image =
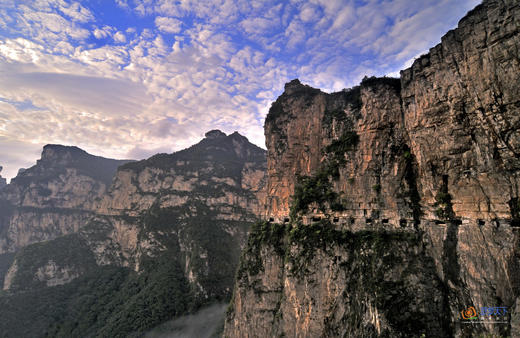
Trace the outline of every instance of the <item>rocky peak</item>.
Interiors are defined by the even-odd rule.
[[[316,93],[320,92],[320,90],[309,86],[310,85],[305,85],[301,83],[299,79],[294,79],[284,85],[284,94],[289,95],[291,95],[295,93],[304,92],[302,93],[312,92]]]
[[[104,193],[111,183],[118,166],[128,162],[124,160],[114,160],[92,155],[79,148],[59,145],[47,145],[43,148],[41,159],[33,166],[25,170],[20,170],[17,176],[11,180],[10,184],[1,189],[0,200],[5,200],[9,207],[4,210],[0,210],[0,229],[5,226],[4,231],[0,233],[0,253],[11,252],[31,243],[49,240],[62,235],[77,232],[97,207],[96,202]]]
[[[46,161],[52,162],[56,162],[67,161],[72,159],[82,157],[90,155],[83,150],[75,146],[66,146],[54,144],[49,144],[44,146],[41,156],[41,161],[48,162]]]
[[[243,142],[249,142],[247,138],[236,131],[228,136],[232,138],[232,139],[239,140]]]
[[[217,129],[209,131],[205,135],[205,137],[209,139],[213,139],[220,138],[228,136],[227,135],[221,131]]]
[[[110,185],[113,177],[118,166],[131,161],[129,160],[118,160],[92,155],[81,149],[75,146],[66,146],[54,144],[48,144],[43,147],[41,158],[37,161],[36,165],[27,169],[19,171],[17,176],[13,179],[13,183],[24,185],[30,181],[37,181],[44,178],[47,182],[50,179],[55,178],[71,169],[82,175],[101,182],[106,186]]]

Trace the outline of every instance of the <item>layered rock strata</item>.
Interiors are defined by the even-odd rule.
[[[239,270],[233,301],[226,321],[225,337],[278,336],[433,336],[472,336],[481,334],[518,335],[519,274],[520,170],[520,91],[516,77],[520,69],[519,49],[520,5],[512,0],[488,0],[478,6],[459,22],[458,28],[447,33],[439,44],[401,73],[401,79],[367,78],[357,87],[330,95],[292,80],[271,108],[264,125],[268,150],[268,194],[265,218],[274,223],[258,225],[252,233]],[[483,322],[467,324],[460,313],[469,308],[505,307],[508,312],[501,318],[506,324]]]
[[[97,208],[98,199],[105,193],[110,184],[118,166],[130,161],[108,159],[91,155],[78,148],[58,145],[46,145],[43,149],[41,158],[34,167],[21,171],[6,187],[0,191],[0,254],[12,252],[32,243],[53,239],[62,235],[78,232]]]

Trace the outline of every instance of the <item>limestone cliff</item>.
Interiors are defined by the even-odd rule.
[[[77,232],[96,208],[96,202],[105,192],[110,184],[118,166],[127,163],[128,161],[108,159],[91,155],[78,148],[58,145],[46,145],[36,165],[19,173],[5,188],[0,191],[0,254],[15,251],[29,244],[55,238],[62,235]]]
[[[214,129],[199,143],[187,149],[171,154],[158,154],[146,160],[126,164],[119,167],[110,188],[92,204],[94,208],[86,223],[78,232],[50,241],[27,246],[17,253],[4,281],[4,298],[0,293],[0,314],[16,317],[9,323],[0,324],[0,331],[21,334],[15,323],[31,317],[38,317],[40,321],[26,328],[35,335],[60,336],[124,336],[134,333],[140,333],[165,321],[194,310],[205,304],[230,299],[241,250],[245,244],[249,227],[263,215],[265,192],[266,152],[236,132],[229,135]],[[24,309],[24,297],[34,297],[34,302],[46,306],[59,315],[41,314],[37,309]],[[77,303],[76,298],[87,297],[92,303],[87,307]],[[62,307],[72,307],[76,311],[61,315]],[[51,294],[56,300],[48,303]]]
[[[260,218],[265,192],[265,151],[249,143],[247,139],[236,132],[227,136],[219,130],[209,131],[201,142],[185,150],[170,155],[160,154],[143,161],[127,164],[119,168],[113,184],[101,201],[96,215],[81,232],[93,249],[99,265],[113,264],[131,267],[134,271],[140,271],[143,260],[160,255],[169,250],[175,250],[181,262],[186,276],[196,287],[203,297],[230,296],[234,270],[237,265],[240,249],[244,246],[249,226]],[[215,287],[215,279],[225,290],[209,291]],[[204,280],[209,277],[214,280],[206,286]],[[219,239],[221,243],[214,243],[212,236]]]
[[[265,218],[284,224],[258,224],[252,232],[241,263],[224,335],[232,337],[281,336],[424,336],[441,337],[486,334],[514,335],[518,333],[519,276],[520,168],[520,90],[516,76],[520,70],[520,5],[514,0],[488,0],[478,6],[459,22],[458,28],[447,33],[439,44],[401,73],[401,79],[367,78],[357,87],[330,95],[292,80],[270,109],[264,125],[268,150],[268,193]],[[506,324],[480,323],[466,324],[460,312],[472,306],[476,308],[501,306],[507,308]]]

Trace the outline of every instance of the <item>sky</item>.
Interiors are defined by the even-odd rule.
[[[227,133],[237,131],[259,146],[265,148],[263,124],[270,105],[283,91],[284,83],[298,77],[302,82],[329,92],[355,86],[365,76],[399,76],[399,70],[409,67],[415,58],[428,51],[470,10],[479,4],[480,0],[290,0],[283,1],[229,0],[82,0],[0,0],[0,166],[4,167],[1,175],[8,178],[14,177],[19,169],[33,166],[45,144],[75,145],[93,154],[113,158],[143,159],[160,152],[170,153],[197,143],[210,129],[219,129]]]

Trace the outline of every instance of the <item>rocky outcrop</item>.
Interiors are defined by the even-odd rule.
[[[13,252],[29,244],[52,239],[62,235],[78,232],[97,208],[98,200],[105,192],[110,184],[118,166],[130,161],[108,159],[91,155],[76,147],[70,147],[58,145],[46,145],[36,165],[20,172],[0,193],[0,253]]]
[[[0,175],[0,189],[4,188],[7,184],[7,180]],[[4,167],[0,166],[0,174],[1,172],[3,168]]]
[[[156,257],[166,251],[176,249],[187,278],[197,287],[204,297],[208,296],[210,287],[200,281],[213,273],[222,274],[223,284],[228,290],[223,293],[230,294],[233,272],[237,265],[240,249],[244,246],[248,227],[260,218],[265,194],[265,151],[253,145],[244,137],[236,132],[228,136],[219,130],[213,130],[199,143],[187,149],[170,155],[160,154],[143,161],[127,164],[119,168],[113,184],[101,201],[97,214],[81,232],[88,239],[100,265],[111,264],[127,266],[139,272],[142,268],[142,261],[150,257]],[[224,243],[228,243],[229,256],[225,262],[213,262],[221,249],[216,243],[208,243],[210,232]],[[176,248],[172,248],[171,240],[176,242]],[[196,228],[203,234],[195,234]]]
[[[329,170],[338,170],[339,177],[332,182],[331,189],[342,193],[342,220],[353,218],[356,224],[368,218],[377,219],[388,219],[388,222],[398,226],[401,219],[413,222],[414,203],[411,196],[414,192],[415,182],[409,181],[414,169],[407,143],[407,133],[402,127],[402,113],[400,108],[399,79],[367,79],[359,87],[332,94],[327,94],[303,85],[297,79],[287,84],[284,94],[273,104],[265,124],[266,143],[269,150],[268,165],[268,187],[267,216],[280,220],[289,217],[291,199],[299,177]],[[320,213],[316,204],[310,207],[312,214]],[[316,195],[316,191],[310,191],[309,195]]]
[[[306,86],[295,79],[286,85],[284,93],[273,103],[265,122],[266,143],[268,148],[268,191],[265,218],[285,225],[263,224],[253,231],[241,263],[224,335],[230,337],[285,336],[469,336],[481,334],[509,335],[518,327],[519,267],[517,228],[520,224],[519,88],[513,74],[520,72],[519,47],[520,5],[512,0],[488,0],[478,6],[459,22],[459,27],[444,36],[440,44],[415,61],[412,67],[401,72],[401,79],[365,78],[358,87],[331,94]],[[461,312],[467,308],[507,307],[506,324],[464,322]]]
[[[95,259],[86,242],[78,233],[59,237],[53,240],[34,244],[25,247],[18,252],[3,281],[3,290],[11,292],[26,291],[43,287],[61,285],[66,284],[86,273],[93,271],[96,267]]]

